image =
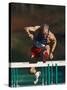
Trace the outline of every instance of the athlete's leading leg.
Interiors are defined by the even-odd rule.
[[[31,67],[30,70],[31,74],[34,74],[36,79],[35,78],[34,84],[38,84],[37,83],[39,79],[39,75],[40,77],[41,72],[36,69],[35,67]],[[36,58],[33,56],[35,56],[34,52],[31,57],[32,58]]]
[[[37,83],[39,79],[39,75],[40,77],[41,72],[36,70],[35,67],[31,67],[30,72],[35,75],[35,79],[36,78],[34,82],[34,84],[38,84]]]
[[[34,84],[38,84],[37,83],[39,79],[39,75],[40,77],[41,72],[37,70],[36,69],[35,67],[31,67],[30,70],[31,73],[34,74],[36,79],[35,78]],[[33,46],[32,50],[31,55],[32,53],[31,58],[32,60],[32,58],[35,59],[35,57],[36,57],[39,52],[40,54],[41,49],[39,48],[34,48]]]

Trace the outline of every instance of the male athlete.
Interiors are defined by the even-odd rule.
[[[38,56],[39,54],[41,57],[43,62],[45,62],[45,60],[49,58],[52,59],[53,59],[53,55],[56,45],[56,41],[57,43],[55,35],[49,30],[49,25],[45,24],[41,26],[36,26],[32,27],[34,26],[26,27],[24,28],[28,34],[29,36],[33,41],[33,45],[31,51],[31,58],[34,58]],[[39,75],[40,77],[41,72],[36,70],[35,67],[31,67],[30,72],[34,74],[36,78],[36,80],[34,82],[35,85],[38,81]],[[38,32],[36,36],[34,33],[35,31],[35,34],[37,30]]]

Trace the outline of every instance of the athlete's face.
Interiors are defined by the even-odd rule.
[[[46,26],[44,26],[43,32],[46,36],[48,33],[48,27]]]

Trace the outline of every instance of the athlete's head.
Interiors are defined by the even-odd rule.
[[[49,30],[49,25],[45,24],[43,26],[43,34],[48,34]]]
[[[38,31],[38,32],[39,37],[40,35],[44,36],[48,36],[49,32],[49,25],[48,24],[44,24],[42,25],[41,25]],[[35,36],[36,39],[37,35],[37,33]]]
[[[49,31],[49,25],[45,24],[44,24],[42,25],[41,26],[39,32],[41,34],[43,34],[48,35]]]

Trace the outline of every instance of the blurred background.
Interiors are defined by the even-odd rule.
[[[21,62],[19,61],[24,62],[29,61],[30,59],[29,54],[30,56],[30,50],[32,45],[32,41],[28,36],[24,29],[24,27],[30,26],[41,25],[45,23],[49,24],[50,28],[50,29],[55,35],[57,39],[57,44],[56,49],[54,53],[54,57],[53,60],[65,60],[65,8],[64,6],[60,6],[46,5],[30,4],[14,3],[10,3],[9,6],[9,21],[10,19],[9,23],[10,29],[11,34],[10,32],[11,42],[10,40],[11,44],[11,53],[10,53],[11,55],[10,56],[11,60],[9,60],[13,62],[17,61],[15,62]]]

